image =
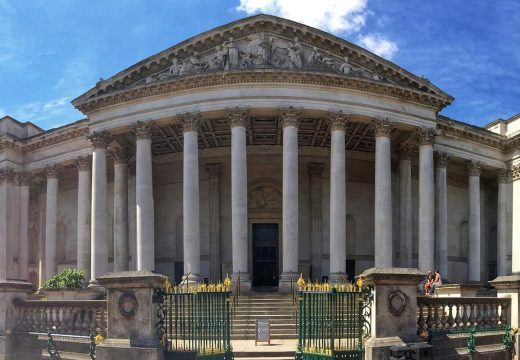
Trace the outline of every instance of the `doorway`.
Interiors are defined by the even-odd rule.
[[[253,286],[278,286],[278,224],[274,223],[258,223],[252,225],[253,264]]]

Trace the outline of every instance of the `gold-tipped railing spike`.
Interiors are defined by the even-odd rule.
[[[300,273],[300,276],[297,282],[298,286],[300,290],[303,290],[303,288],[305,285],[305,280],[303,279],[303,275],[304,274]]]
[[[224,280],[224,283],[223,284],[225,288],[225,291],[229,291],[230,285],[231,285],[231,281],[229,277],[229,275],[227,272],[226,277]]]

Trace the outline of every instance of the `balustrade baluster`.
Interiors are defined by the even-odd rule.
[[[82,323],[82,312],[81,308],[77,308],[77,306],[74,310],[74,332],[75,334],[79,334],[81,333]]]
[[[427,308],[428,309],[428,313],[426,322],[428,327],[428,329],[432,329],[432,326],[434,322],[433,320],[432,311],[434,306],[430,304],[429,304]]]
[[[496,303],[491,303],[489,304],[490,308],[490,321],[493,326],[499,325],[498,324],[498,316],[497,318],[498,310],[498,304]]]
[[[420,303],[418,307],[419,311],[418,323],[419,333],[426,329],[425,323],[426,324],[423,314],[424,309],[425,305]]]
[[[456,327],[458,327],[462,326],[462,322],[461,313],[462,304],[458,303],[457,302],[454,306],[455,310],[455,317],[454,322]]]
[[[508,311],[509,311],[507,302],[501,302],[500,305],[500,324],[509,324],[508,318],[509,316]]]
[[[441,319],[442,313],[440,317],[439,314],[439,307],[438,305],[434,305],[433,308],[434,313],[433,314],[433,325],[436,330],[439,330],[441,326]]]
[[[448,302],[447,304],[449,311],[448,319],[447,323],[448,325],[448,329],[452,328],[454,326],[455,322],[455,320],[453,314],[453,305]]]

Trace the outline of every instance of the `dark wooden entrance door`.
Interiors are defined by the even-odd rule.
[[[252,229],[253,255],[253,286],[278,286],[278,224],[253,224]]]

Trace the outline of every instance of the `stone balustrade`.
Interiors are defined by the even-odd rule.
[[[16,311],[15,320],[15,332],[46,332],[49,328],[55,334],[87,335],[99,331],[106,333],[107,304],[107,300],[90,300],[86,301],[78,300],[65,300],[61,301],[14,301]]]
[[[419,333],[434,331],[464,331],[465,329],[489,327],[506,326],[510,324],[510,311],[511,299],[505,298],[491,298],[479,297],[465,298],[417,297],[418,317],[417,324]]]

